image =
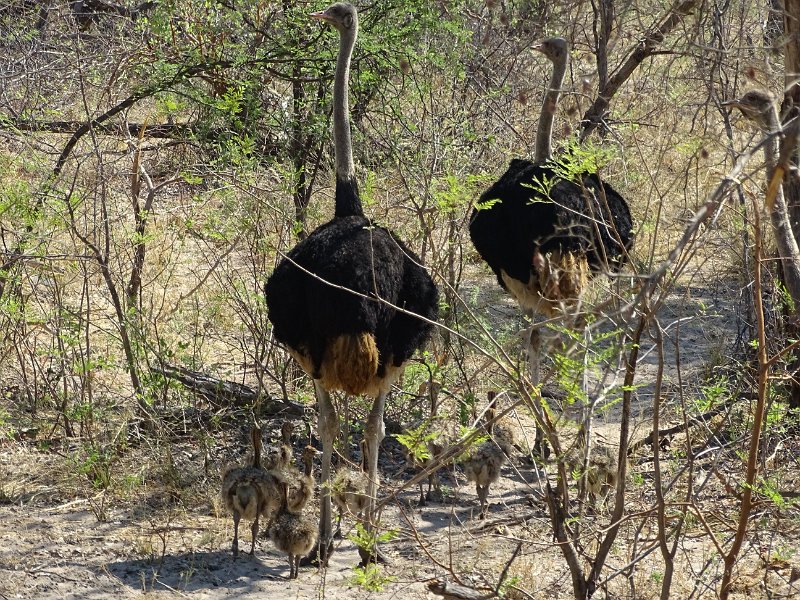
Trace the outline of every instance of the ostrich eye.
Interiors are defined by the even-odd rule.
[[[344,18],[344,25],[348,28],[352,27],[353,21],[352,15],[346,15]]]

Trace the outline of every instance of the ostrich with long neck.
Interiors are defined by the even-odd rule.
[[[323,447],[321,465],[320,560],[324,564],[332,548],[331,495],[331,459],[339,422],[329,391],[340,390],[352,395],[368,395],[375,398],[365,426],[367,487],[367,505],[364,512],[367,530],[375,529],[375,502],[378,485],[378,447],[384,436],[383,414],[388,390],[401,374],[407,361],[428,340],[438,313],[438,290],[417,256],[394,234],[365,218],[355,178],[351,145],[348,102],[348,80],[350,60],[357,36],[358,22],[356,9],[350,4],[338,3],[310,16],[333,26],[341,36],[333,92],[333,125],[336,169],[335,218],[314,230],[307,238],[296,245],[278,265],[264,287],[273,334],[313,379],[318,403],[318,431]],[[377,552],[360,550],[364,563],[377,557]]]
[[[770,186],[778,158],[778,141],[776,134],[782,129],[778,116],[775,97],[769,92],[753,90],[744,94],[741,98],[723,103],[723,105],[739,109],[745,118],[756,124],[765,134],[773,136],[763,144],[765,162],[767,171],[767,185]],[[776,243],[781,259],[786,286],[793,298],[800,298],[800,249],[791,227],[789,214],[782,188],[778,186],[773,204],[769,209],[771,223],[775,234]]]
[[[553,122],[569,58],[567,42],[558,37],[545,39],[532,47],[552,61],[553,70],[543,101],[537,132],[534,161],[513,159],[505,173],[481,197],[471,216],[470,236],[477,251],[495,273],[500,286],[511,294],[529,317],[540,315],[552,317],[569,313],[577,304],[592,274],[617,272],[625,261],[633,240],[631,214],[626,201],[610,186],[593,173],[584,173],[572,180],[566,180],[551,163]],[[538,384],[541,347],[538,330],[531,326],[528,341],[531,379]]]

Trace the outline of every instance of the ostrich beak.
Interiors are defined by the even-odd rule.
[[[329,22],[332,20],[325,12],[326,11],[317,11],[319,12],[314,12],[309,15],[312,18],[324,21]]]
[[[741,105],[738,99],[734,99],[720,102],[720,106],[728,110],[733,114],[734,109],[738,108],[742,111]]]
[[[543,45],[543,43],[541,42],[536,42],[529,47],[533,50],[539,51],[542,51]]]

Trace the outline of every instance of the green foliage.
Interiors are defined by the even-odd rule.
[[[772,478],[759,478],[757,482],[751,487],[752,491],[766,498],[775,505],[778,509],[785,509],[798,504],[798,499],[786,498],[780,493],[780,489],[777,483]],[[743,487],[747,487],[747,483],[743,483]]]
[[[204,0],[168,1],[158,3],[136,25],[147,44],[137,62],[136,78],[159,91],[158,112],[179,118],[188,113],[196,123],[197,141],[220,159],[241,166],[243,158],[310,160],[319,145],[329,140],[330,86],[337,47],[335,30],[309,19],[310,6],[301,3],[267,4],[250,0],[234,4],[209,3]],[[416,60],[456,64],[436,45],[427,43],[438,35],[465,39],[469,32],[462,26],[457,2],[444,13],[438,5],[420,0],[403,0],[391,3],[379,3],[360,13],[359,42],[353,57],[351,77],[351,98],[357,111],[374,100],[385,102],[384,92],[401,64]],[[453,55],[459,52],[450,43],[444,46]]]
[[[468,445],[465,446],[463,451],[455,458],[456,462],[460,462],[466,460],[473,455],[476,448],[484,442],[489,440],[490,436],[481,429],[481,433],[477,434]],[[459,440],[467,440],[470,436],[475,435],[476,429],[468,426],[461,426],[459,430]]]
[[[439,438],[440,432],[435,430],[434,424],[437,419],[433,418],[426,420],[416,427],[408,430],[406,434],[396,434],[395,436],[399,443],[404,446],[409,453],[416,461],[423,462],[431,457],[428,442],[432,442]]]
[[[551,355],[555,368],[557,382],[566,394],[565,401],[568,406],[578,402],[586,405],[591,401],[583,385],[584,374],[596,375],[599,380],[603,371],[611,361],[626,349],[620,347],[619,342],[622,336],[622,329],[596,333],[592,340],[587,344],[582,330],[574,330],[566,327],[550,326],[560,333],[561,348]],[[616,385],[604,391],[604,402],[595,409],[601,411],[607,410],[620,400],[625,390],[622,385]]]
[[[11,416],[4,408],[0,407],[0,440],[8,440],[13,439],[16,434],[16,429],[11,421]]]
[[[498,203],[503,201],[499,199],[491,199],[484,202],[480,202],[476,201],[473,205],[475,209],[479,210],[487,210],[491,208]]]
[[[730,395],[729,387],[730,383],[727,376],[721,376],[718,380],[701,387],[700,394],[694,401],[695,408],[699,412],[707,412],[726,400]]]
[[[793,547],[789,546],[782,545],[777,547],[772,550],[771,559],[774,561],[788,561],[797,555],[797,549]]]
[[[652,571],[650,577],[653,582],[660,585],[663,580],[664,576],[663,572],[659,571]]]
[[[469,424],[477,402],[476,396],[473,393],[469,392],[460,397],[458,405],[459,411],[459,423],[462,427],[466,427]]]
[[[419,357],[420,360],[411,362],[406,368],[404,375],[404,379],[408,388],[413,389],[417,388],[425,382],[438,381],[442,380],[442,368],[438,363],[433,353],[429,350],[423,350]]]
[[[348,539],[358,547],[363,550],[370,552],[375,548],[376,544],[390,541],[397,536],[398,531],[393,529],[388,530],[383,533],[378,533],[377,530],[371,532],[366,529],[362,523],[356,523],[354,530],[348,535]]]
[[[566,142],[563,148],[547,161],[547,166],[554,172],[554,177],[535,178],[530,186],[540,197],[531,199],[532,202],[544,202],[548,198],[553,187],[561,180],[578,183],[585,174],[595,174],[615,159],[615,147],[608,145],[596,145],[590,141],[580,144],[575,137]]]
[[[505,578],[498,589],[498,597],[502,599],[507,597],[509,591],[519,583],[520,577],[515,575]]]
[[[383,574],[380,567],[372,562],[363,567],[355,567],[350,582],[370,592],[380,592],[386,585],[397,579]],[[397,536],[397,530],[393,529],[380,534],[376,531],[370,532],[360,523],[356,523],[355,529],[347,538],[361,549],[371,552],[377,544],[390,541]]]
[[[109,488],[112,482],[111,473],[111,467],[116,457],[111,450],[99,444],[89,443],[84,445],[80,454],[72,457],[72,461],[77,473],[86,477],[97,490],[105,490]]]
[[[473,198],[477,197],[482,189],[491,178],[486,174],[468,175],[464,178],[451,174],[447,174],[434,183],[435,190],[433,194],[433,198],[440,213],[443,214],[462,213],[465,206],[469,205]],[[490,207],[500,200],[492,200],[482,203],[478,202],[474,205],[480,210]]]
[[[380,566],[374,563],[369,563],[363,567],[357,566],[353,568],[353,575],[350,580],[350,583],[367,591],[374,592],[382,592],[386,585],[398,579],[393,576],[384,575]]]
[[[773,283],[775,290],[779,293],[780,302],[785,308],[787,314],[795,314],[795,301],[784,284],[779,279],[774,279]]]

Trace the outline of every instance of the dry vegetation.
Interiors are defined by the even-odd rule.
[[[495,390],[521,441],[491,492],[489,517],[480,521],[478,499],[458,466],[446,461],[441,472],[443,496],[419,508],[417,480],[396,437],[387,436],[382,449],[382,530],[393,533],[383,546],[393,562],[374,571],[357,571],[352,518],[327,571],[301,568],[299,580],[288,584],[285,559],[263,538],[253,559],[230,559],[231,521],[218,497],[221,472],[228,463],[245,460],[248,431],[255,417],[275,440],[283,418],[315,423],[313,385],[270,336],[262,285],[283,251],[332,214],[329,90],[335,39],[304,18],[319,2],[84,2],[86,14],[75,14],[66,1],[0,0],[0,532],[0,598],[103,598],[163,594],[185,597],[424,597],[433,578],[509,598],[793,597],[800,594],[800,472],[797,415],[788,409],[795,307],[782,289],[763,202],[765,173],[758,135],[720,105],[754,87],[783,94],[783,47],[765,1],[677,2],[690,7],[614,95],[602,137],[595,131],[583,146],[586,155],[603,158],[602,174],[629,200],[638,230],[634,253],[621,278],[598,282],[586,297],[587,329],[561,330],[549,356],[542,396],[529,385],[519,332],[528,325],[470,245],[467,227],[471,204],[514,156],[529,156],[549,63],[527,49],[535,38],[557,34],[569,39],[573,57],[556,123],[560,146],[574,142],[603,81],[602,48],[612,73],[674,6],[657,0],[490,1],[364,3],[353,77],[354,149],[367,214],[396,231],[419,253],[442,291],[442,328],[394,390],[387,408],[387,432],[401,435],[428,415],[430,389],[440,389],[439,410],[454,438],[479,429],[488,390]],[[586,501],[588,492],[575,439],[582,424],[593,446],[628,449],[628,475],[603,488],[596,507]],[[337,399],[349,426],[338,461],[354,460],[368,406],[362,399]],[[245,386],[225,395],[165,376],[177,369]],[[535,421],[545,422],[555,452],[544,462],[532,452]],[[744,484],[753,431],[759,432],[753,485]],[[599,11],[614,7],[605,38]],[[726,556],[733,580],[723,591]],[[445,459],[469,450],[457,443]]]

